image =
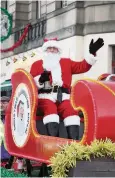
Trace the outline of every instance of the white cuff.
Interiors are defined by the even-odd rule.
[[[86,57],[85,58],[86,62],[91,65],[94,65],[95,63],[98,59],[97,57],[91,54],[90,54]]]
[[[59,116],[56,114],[52,114],[45,116],[43,119],[43,121],[44,125],[51,122],[55,122],[59,123]]]
[[[38,88],[43,88],[44,84],[40,85],[39,80],[39,79],[41,75],[37,75],[39,76],[34,77],[35,82]]]
[[[76,125],[80,125],[80,117],[76,115],[72,116],[69,116],[64,119],[64,124],[65,126]]]

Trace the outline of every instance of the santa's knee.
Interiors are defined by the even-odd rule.
[[[64,124],[67,130],[68,138],[70,139],[79,140],[79,133],[80,121],[80,117],[76,115],[72,115],[74,116],[69,116],[64,119]]]
[[[48,115],[43,118],[43,122],[46,127],[47,131],[47,133],[49,136],[53,136],[58,137],[59,133],[59,116],[56,114],[51,114],[49,115]]]

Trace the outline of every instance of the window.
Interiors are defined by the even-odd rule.
[[[41,6],[40,1],[36,1],[36,19],[39,19],[40,17],[40,12],[41,14],[40,8],[40,4]]]
[[[72,1],[68,1],[62,0],[64,1],[55,1],[56,6],[56,10],[62,8],[66,8],[70,3],[71,5]]]
[[[115,46],[112,46],[112,73],[115,74]]]
[[[34,2],[36,3],[36,19],[38,19],[38,1]]]
[[[32,1],[31,6],[32,7],[31,12],[31,20],[41,19],[40,18],[40,12],[41,14],[40,7],[40,1]]]
[[[62,3],[62,8],[64,8],[68,6],[68,1],[67,0],[63,0]]]
[[[8,3],[7,0],[3,1],[1,1],[1,7],[5,9],[9,8],[8,7]]]

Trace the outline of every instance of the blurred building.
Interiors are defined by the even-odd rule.
[[[99,37],[103,38],[105,43],[104,47],[99,50],[98,54],[99,60],[92,68],[90,71],[83,75],[78,75],[72,78],[75,79],[80,78],[85,76],[92,78],[98,78],[99,75],[103,73],[115,73],[115,1],[64,1],[37,1],[30,0],[26,1],[1,1],[1,6],[7,9],[9,13],[13,14],[13,27],[12,34],[7,40],[2,43],[2,49],[10,47],[18,40],[23,32],[25,26],[30,22],[33,28],[29,28],[29,32],[26,38],[21,46],[17,48],[12,52],[2,53],[1,66],[2,66],[1,73],[1,82],[11,79],[11,75],[15,68],[20,67],[27,68],[28,72],[30,67],[34,60],[31,56],[32,52],[34,51],[36,55],[36,59],[40,57],[40,47],[42,46],[44,37],[52,38],[53,37],[58,37],[59,42],[63,50],[62,56],[69,57],[73,60],[79,61],[88,55],[89,49],[89,44],[92,38],[95,40]],[[26,61],[22,60],[25,55],[28,56]],[[15,58],[19,59],[14,64],[13,59]]]

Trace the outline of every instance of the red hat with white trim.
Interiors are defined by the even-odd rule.
[[[62,49],[61,49],[59,44],[58,43],[57,38],[50,39],[46,39],[45,37],[44,42],[44,43],[42,47],[42,51],[45,52],[46,51],[48,47],[53,47],[57,48],[60,53],[61,53]]]
[[[101,75],[98,77],[98,80],[105,80],[110,74],[109,73],[105,73]]]

